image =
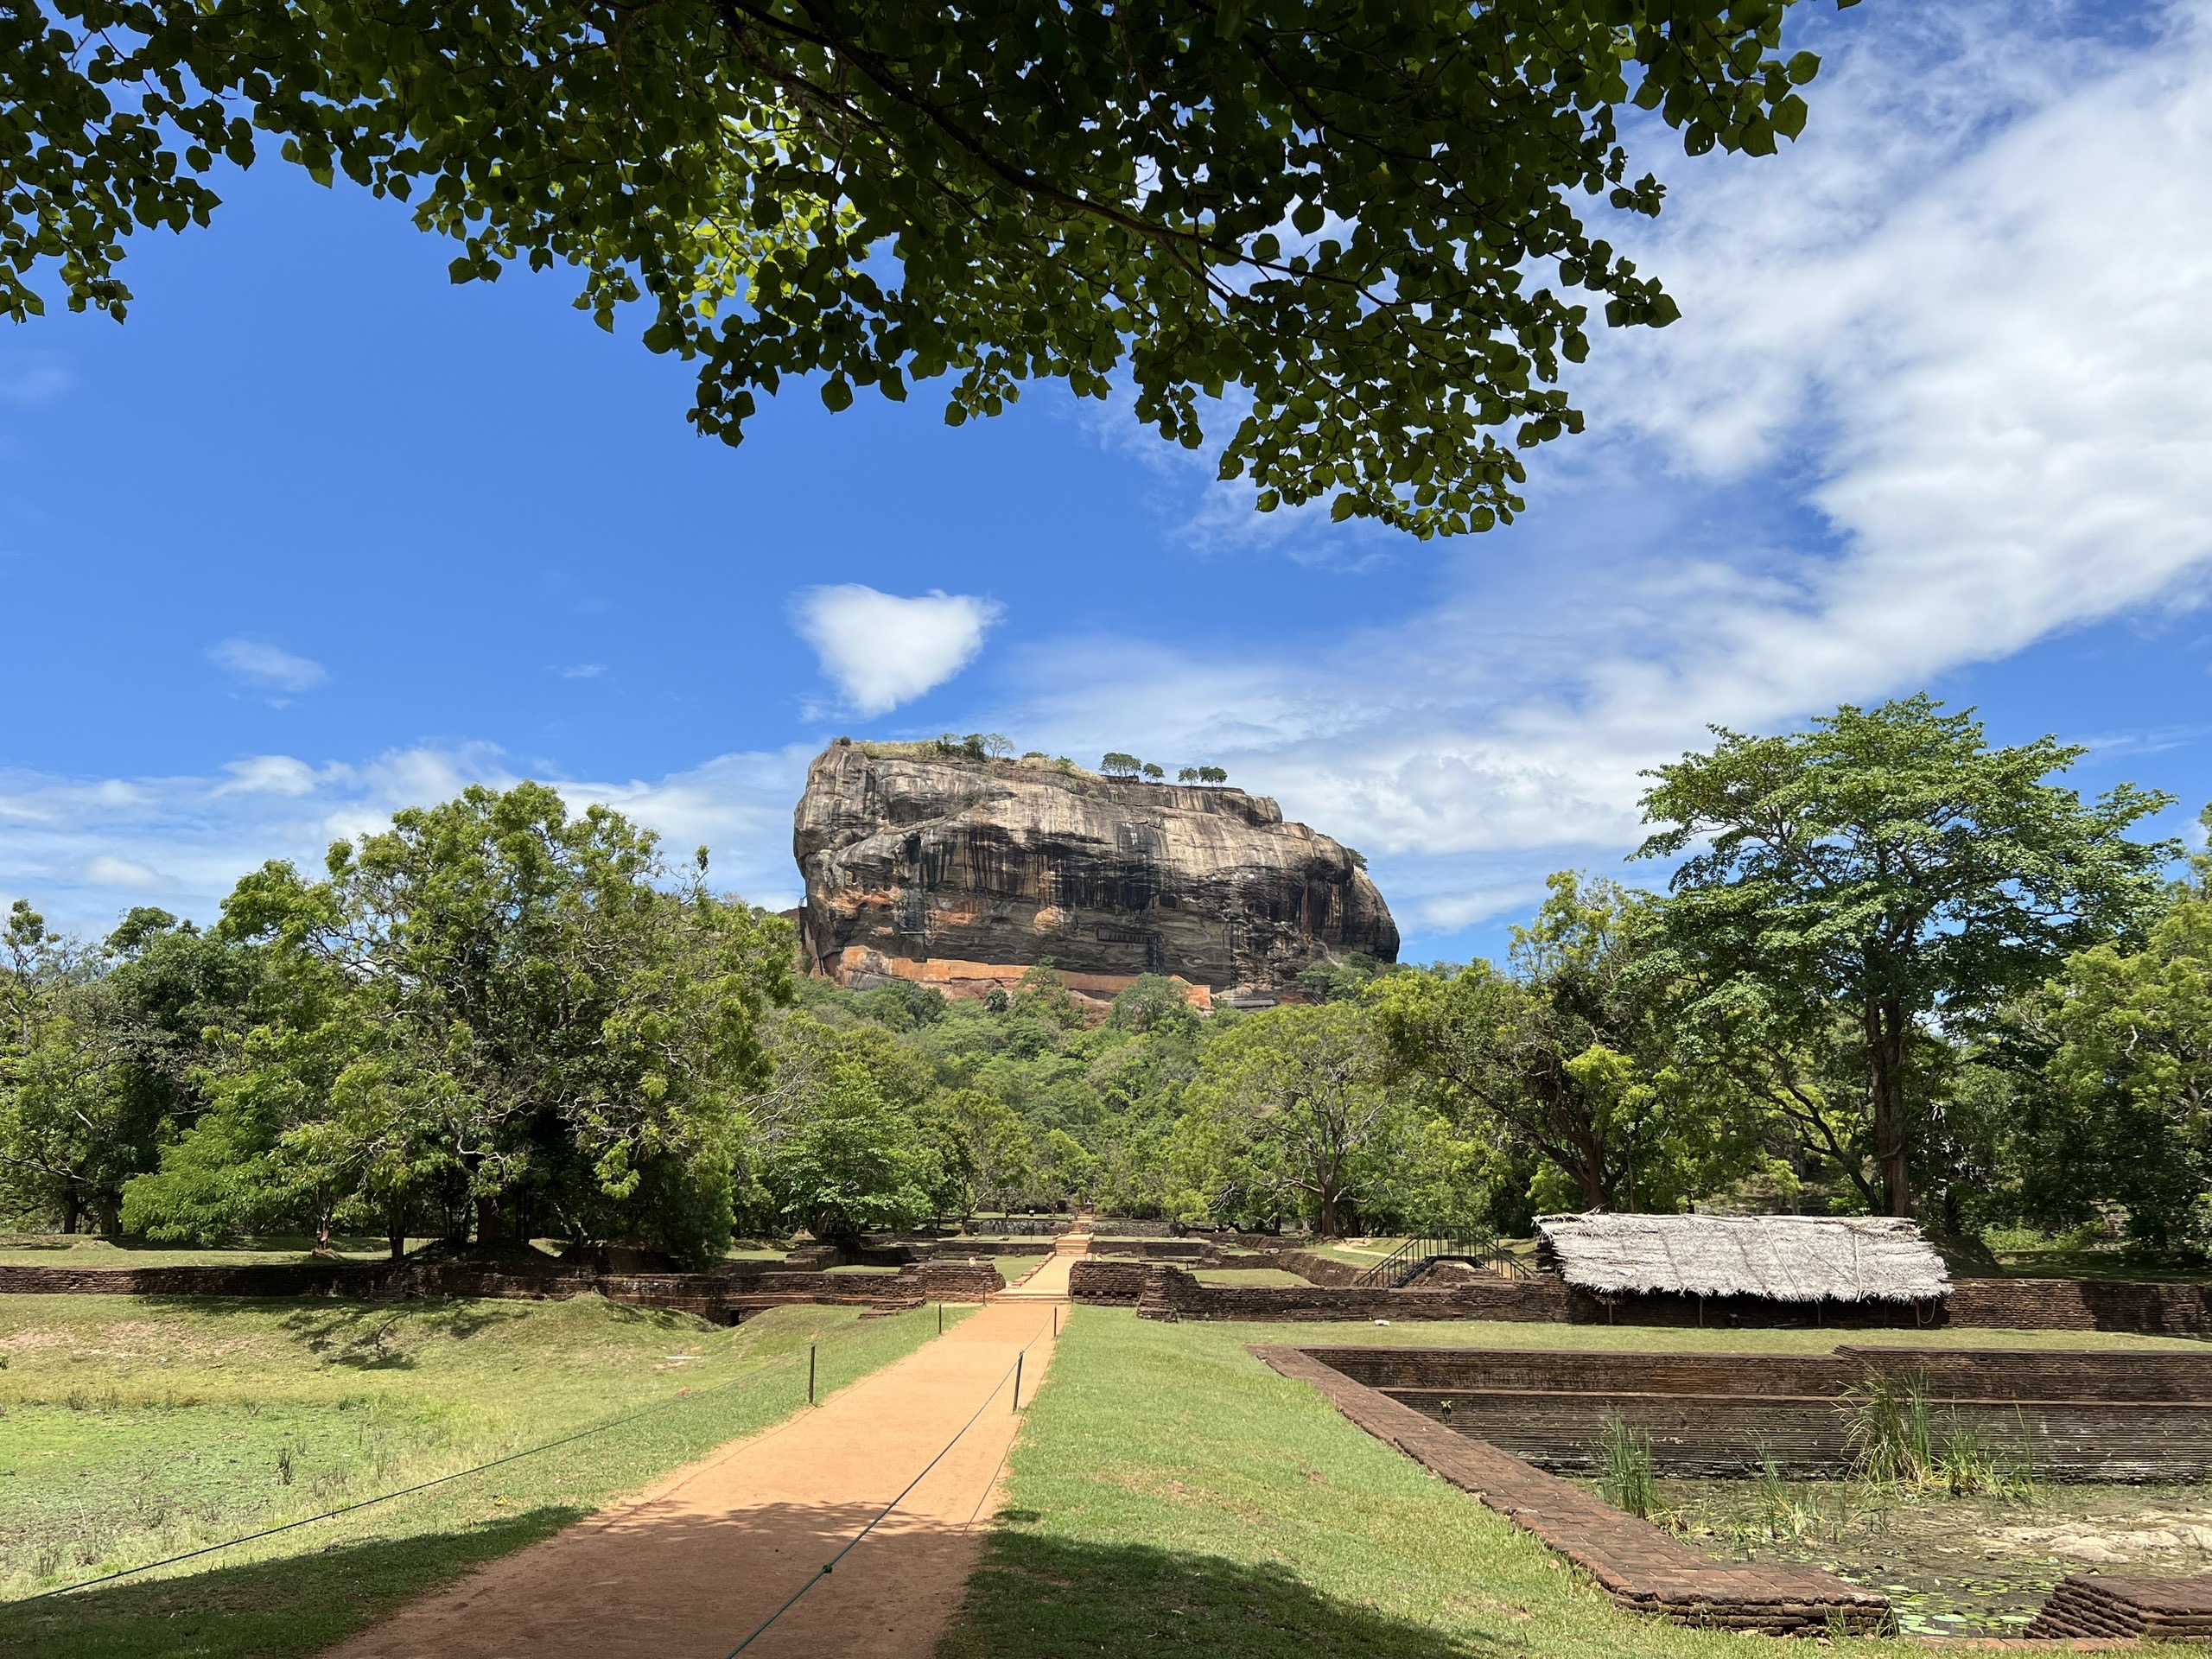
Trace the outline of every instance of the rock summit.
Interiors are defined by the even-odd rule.
[[[805,880],[802,953],[807,969],[857,988],[898,978],[938,983],[952,994],[979,995],[1048,960],[1078,993],[1103,997],[1141,973],[1180,976],[1202,1002],[1210,992],[1264,994],[1294,985],[1301,969],[1359,953],[1394,962],[1400,939],[1388,908],[1357,855],[1329,836],[1283,818],[1275,801],[1227,787],[1192,787],[1101,777],[1055,761],[978,760],[931,745],[861,744],[842,740],[813,760],[794,821],[794,852]]]

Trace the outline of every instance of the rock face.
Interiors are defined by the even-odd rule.
[[[1345,847],[1302,824],[1285,823],[1274,801],[1224,787],[1194,788],[1109,779],[1040,763],[966,760],[921,748],[882,753],[842,741],[814,760],[795,817],[794,850],[806,882],[802,938],[810,969],[849,982],[855,976],[967,980],[966,969],[1033,965],[1046,958],[1073,975],[1114,977],[1166,973],[1213,989],[1267,989],[1290,984],[1302,968],[1356,952],[1395,961],[1400,937],[1379,892]],[[923,973],[915,965],[934,961],[963,971]]]

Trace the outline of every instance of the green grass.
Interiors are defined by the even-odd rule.
[[[997,1266],[1003,1280],[1009,1285],[1016,1282],[1048,1258],[1046,1254],[1033,1255],[1005,1255],[986,1258]]]
[[[294,1264],[336,1260],[373,1264],[390,1261],[388,1243],[381,1238],[336,1237],[330,1255],[316,1256],[308,1237],[261,1239],[248,1244],[203,1249],[170,1249],[131,1240],[86,1236],[0,1234],[0,1265],[123,1268],[178,1266]],[[727,1250],[726,1259],[782,1261],[788,1252],[780,1248],[747,1243]],[[410,1252],[437,1242],[424,1236],[408,1241]],[[558,1254],[559,1241],[535,1241],[551,1255]]]
[[[1197,1268],[1194,1275],[1203,1283],[1224,1286],[1306,1286],[1309,1281],[1285,1269],[1266,1267],[1250,1268]]]
[[[294,1264],[333,1258],[315,1256],[310,1238],[278,1238],[258,1241],[250,1246],[209,1249],[170,1249],[100,1236],[52,1235],[0,1235],[0,1265],[115,1268],[175,1266]],[[389,1260],[389,1246],[383,1239],[341,1238],[334,1240],[333,1255],[340,1261],[373,1262]],[[411,1247],[429,1242],[415,1240]]]
[[[601,1300],[367,1304],[0,1296],[0,1596],[16,1599],[370,1497],[661,1404],[657,1414],[441,1488],[140,1578],[0,1612],[0,1650],[13,1659],[106,1659],[110,1656],[275,1659],[312,1653],[474,1564],[535,1541],[729,1440],[765,1427],[804,1405],[808,1344],[819,1344],[819,1390],[825,1395],[912,1350],[938,1330],[936,1308],[862,1322],[850,1308],[776,1308],[736,1329]]]
[[[1773,1656],[1772,1643],[1626,1615],[1536,1540],[1344,1420],[1309,1387],[1279,1377],[1245,1351],[1251,1343],[1806,1351],[1858,1340],[1946,1345],[2152,1347],[2183,1344],[2072,1333],[1735,1332],[1545,1325],[1419,1324],[1393,1327],[1147,1322],[1124,1310],[1084,1307],[1071,1319],[1010,1462],[1006,1505],[941,1659],[1061,1659],[1233,1653],[1243,1659],[1610,1659],[1618,1655]],[[1869,1640],[1841,1645],[1869,1653],[1897,1650]]]

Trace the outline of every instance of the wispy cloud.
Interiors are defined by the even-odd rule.
[[[35,408],[52,403],[69,389],[73,380],[64,359],[49,353],[11,352],[0,356],[0,402],[22,409]]]
[[[881,714],[919,696],[954,677],[980,653],[986,633],[1002,616],[1002,606],[985,598],[935,592],[915,597],[893,596],[858,583],[808,588],[793,596],[793,620],[799,634],[816,650],[823,673],[837,689],[852,712],[865,716]]]
[[[226,639],[208,648],[207,658],[238,682],[255,688],[295,694],[314,689],[328,680],[327,672],[319,663],[266,642],[240,638]]]
[[[561,678],[571,680],[582,680],[599,677],[607,671],[604,664],[593,663],[575,664],[556,668],[555,671]]]
[[[1106,738],[1155,753],[1207,753],[1375,857],[1386,889],[1439,929],[1522,905],[1541,867],[1617,856],[1637,839],[1638,771],[1703,741],[1707,722],[1772,728],[1853,701],[1918,689],[1944,673],[2132,610],[2197,604],[2212,559],[2212,61],[2201,6],[2170,13],[2164,36],[2140,51],[2064,35],[2057,9],[1924,8],[1874,0],[1812,40],[1828,56],[1807,139],[1776,159],[1675,161],[1670,211],[1632,249],[1681,301],[1685,319],[1669,330],[1601,339],[1578,386],[1598,436],[1541,455],[1523,524],[1446,549],[1436,602],[1421,613],[1296,658],[1249,646],[1135,660],[1123,640],[1033,640],[1015,658],[1015,700],[995,718],[1025,740],[1081,751]],[[1188,507],[1194,529],[1224,509],[1211,487]]]
[[[289,859],[315,871],[330,842],[385,829],[395,810],[448,799],[471,783],[512,787],[522,772],[495,746],[396,749],[361,763],[315,765],[285,755],[241,758],[212,776],[86,779],[33,773],[0,773],[0,893],[28,896],[57,925],[103,931],[131,906],[154,901],[181,914],[210,919],[238,877],[269,859]],[[711,849],[715,883],[779,909],[797,902],[798,884],[789,847],[791,807],[803,787],[808,748],[729,755],[660,779],[613,783],[546,777],[575,807],[606,801],[662,834],[674,859],[703,843]]]

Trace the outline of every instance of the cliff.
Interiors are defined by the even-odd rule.
[[[968,760],[920,748],[881,753],[842,741],[813,761],[794,822],[794,851],[806,881],[802,941],[810,969],[836,976],[982,979],[994,964],[1014,973],[1046,958],[1070,974],[1114,978],[1159,972],[1217,989],[1281,988],[1308,965],[1357,952],[1395,961],[1399,934],[1380,893],[1346,848],[1304,825],[1285,822],[1274,801],[1225,787],[1193,788],[1111,779],[1037,763]],[[933,961],[959,971],[919,972],[913,965]]]

